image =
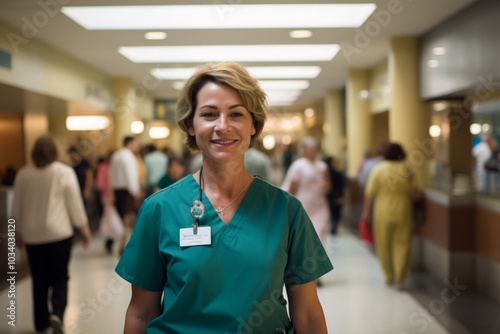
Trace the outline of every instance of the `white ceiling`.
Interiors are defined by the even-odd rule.
[[[353,46],[360,46],[354,42],[358,32],[354,29],[311,29],[314,37],[307,39],[293,39],[288,36],[289,29],[223,30],[177,30],[167,31],[168,39],[161,41],[149,41],[144,39],[144,31],[88,31],[61,13],[56,13],[45,26],[41,27],[36,37],[50,45],[96,68],[110,76],[132,76],[138,85],[152,68],[158,66],[167,67],[167,64],[134,64],[116,51],[121,46],[183,45],[261,44],[321,44],[346,43]],[[371,0],[378,8],[361,29],[365,28],[368,22],[376,23],[375,15],[387,10],[389,5],[399,2],[402,9],[399,14],[391,16],[385,27],[380,25],[381,29],[379,34],[369,40],[366,47],[359,48],[359,52],[348,59],[341,50],[334,59],[328,62],[306,62],[288,63],[283,65],[318,65],[323,68],[319,76],[311,81],[311,85],[300,97],[296,106],[305,104],[312,100],[323,99],[326,90],[344,87],[349,68],[370,68],[387,57],[390,38],[394,36],[421,35],[476,0]],[[72,6],[101,5],[148,5],[171,4],[214,4],[214,6],[231,6],[231,4],[298,4],[311,2],[292,0],[285,1],[241,0],[180,1],[100,0],[61,0],[47,1],[43,0],[39,3],[65,3]],[[28,0],[0,0],[0,20],[21,30],[24,18],[32,18],[34,14],[42,10],[38,1]],[[172,87],[170,82],[162,82],[151,94],[157,98],[176,98],[177,92]],[[369,0],[351,0],[335,1],[317,0],[313,3],[365,3]],[[251,66],[280,65],[276,63],[244,63]],[[190,67],[194,64],[168,64],[172,67]]]

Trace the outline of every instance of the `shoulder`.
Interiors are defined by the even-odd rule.
[[[64,175],[73,174],[74,174],[74,169],[70,166],[64,163],[57,161],[55,162],[53,162],[51,166],[49,166],[53,171],[64,174]]]
[[[325,162],[321,160],[316,160],[316,165],[322,169],[324,170],[328,170],[328,164]]]
[[[258,177],[256,177],[254,181],[254,187],[256,188],[261,200],[265,201],[274,206],[278,203],[280,205],[284,204],[288,207],[292,207],[296,209],[301,206],[301,202],[293,195],[286,191]]]
[[[190,174],[177,181],[171,185],[167,187],[162,189],[148,197],[145,201],[151,204],[159,202],[163,202],[167,198],[178,198],[181,194],[185,193],[186,189],[192,187],[198,187],[196,182],[191,174]],[[169,177],[165,176],[161,178],[164,180]]]

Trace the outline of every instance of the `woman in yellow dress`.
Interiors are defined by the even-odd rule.
[[[406,155],[402,147],[395,143],[391,143],[385,148],[383,161],[377,165],[370,175],[365,190],[365,200],[362,218],[367,220],[373,205],[373,224],[376,252],[385,276],[386,283],[390,285],[394,284],[399,289],[403,289],[405,281],[410,277],[410,257],[413,229],[412,206],[412,195],[419,193],[416,177],[410,165],[405,159]]]

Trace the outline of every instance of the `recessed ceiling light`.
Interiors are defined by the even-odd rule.
[[[264,90],[303,90],[309,88],[309,81],[305,80],[259,80],[259,83]]]
[[[88,30],[138,30],[161,29],[248,29],[271,28],[335,28],[360,27],[375,10],[377,5],[371,3],[363,4],[269,4],[259,5],[255,4],[245,5],[232,4],[227,6],[209,5],[176,5],[154,6],[67,6],[60,9],[63,13]]]
[[[104,116],[68,116],[66,119],[66,128],[71,131],[84,131],[101,130],[105,129],[110,125],[110,121],[108,117]]]
[[[245,67],[253,77],[257,79],[309,79],[316,78],[321,71],[321,67],[317,66],[265,66],[261,67]],[[150,73],[160,80],[186,80],[195,72],[196,68],[192,67],[188,68],[153,68]]]
[[[167,35],[167,33],[166,32],[152,31],[154,32],[149,32],[145,33],[145,38],[149,40],[161,40],[166,39]]]
[[[259,80],[259,84],[264,91],[283,90],[290,90],[294,91],[307,89],[309,86],[309,80]],[[185,83],[184,81],[175,81],[172,83],[172,87],[178,90],[182,89]]]
[[[289,36],[292,38],[298,38],[296,39],[303,38],[309,38],[312,36],[312,32],[309,30],[292,30],[291,32],[290,30]]]
[[[440,65],[439,64],[438,60],[429,60],[427,63],[428,67],[432,68],[436,68]]]
[[[150,138],[155,139],[162,139],[167,138],[170,134],[170,130],[168,127],[164,126],[154,126],[156,127],[151,127],[149,130],[149,134]]]
[[[194,62],[198,63],[228,61],[243,62],[247,61],[251,62],[274,61],[284,62],[301,61],[330,61],[338,52],[340,48],[337,44],[301,44],[297,45],[211,45],[171,46],[129,46],[121,47],[117,50],[124,56],[134,63],[164,63],[181,62],[185,63]]]
[[[436,55],[442,55],[446,54],[446,49],[443,47],[437,47],[433,48],[433,54]]]

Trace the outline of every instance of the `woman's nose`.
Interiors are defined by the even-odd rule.
[[[222,132],[226,132],[229,128],[229,124],[228,119],[225,115],[221,114],[218,118],[216,122],[215,130],[218,131]]]

